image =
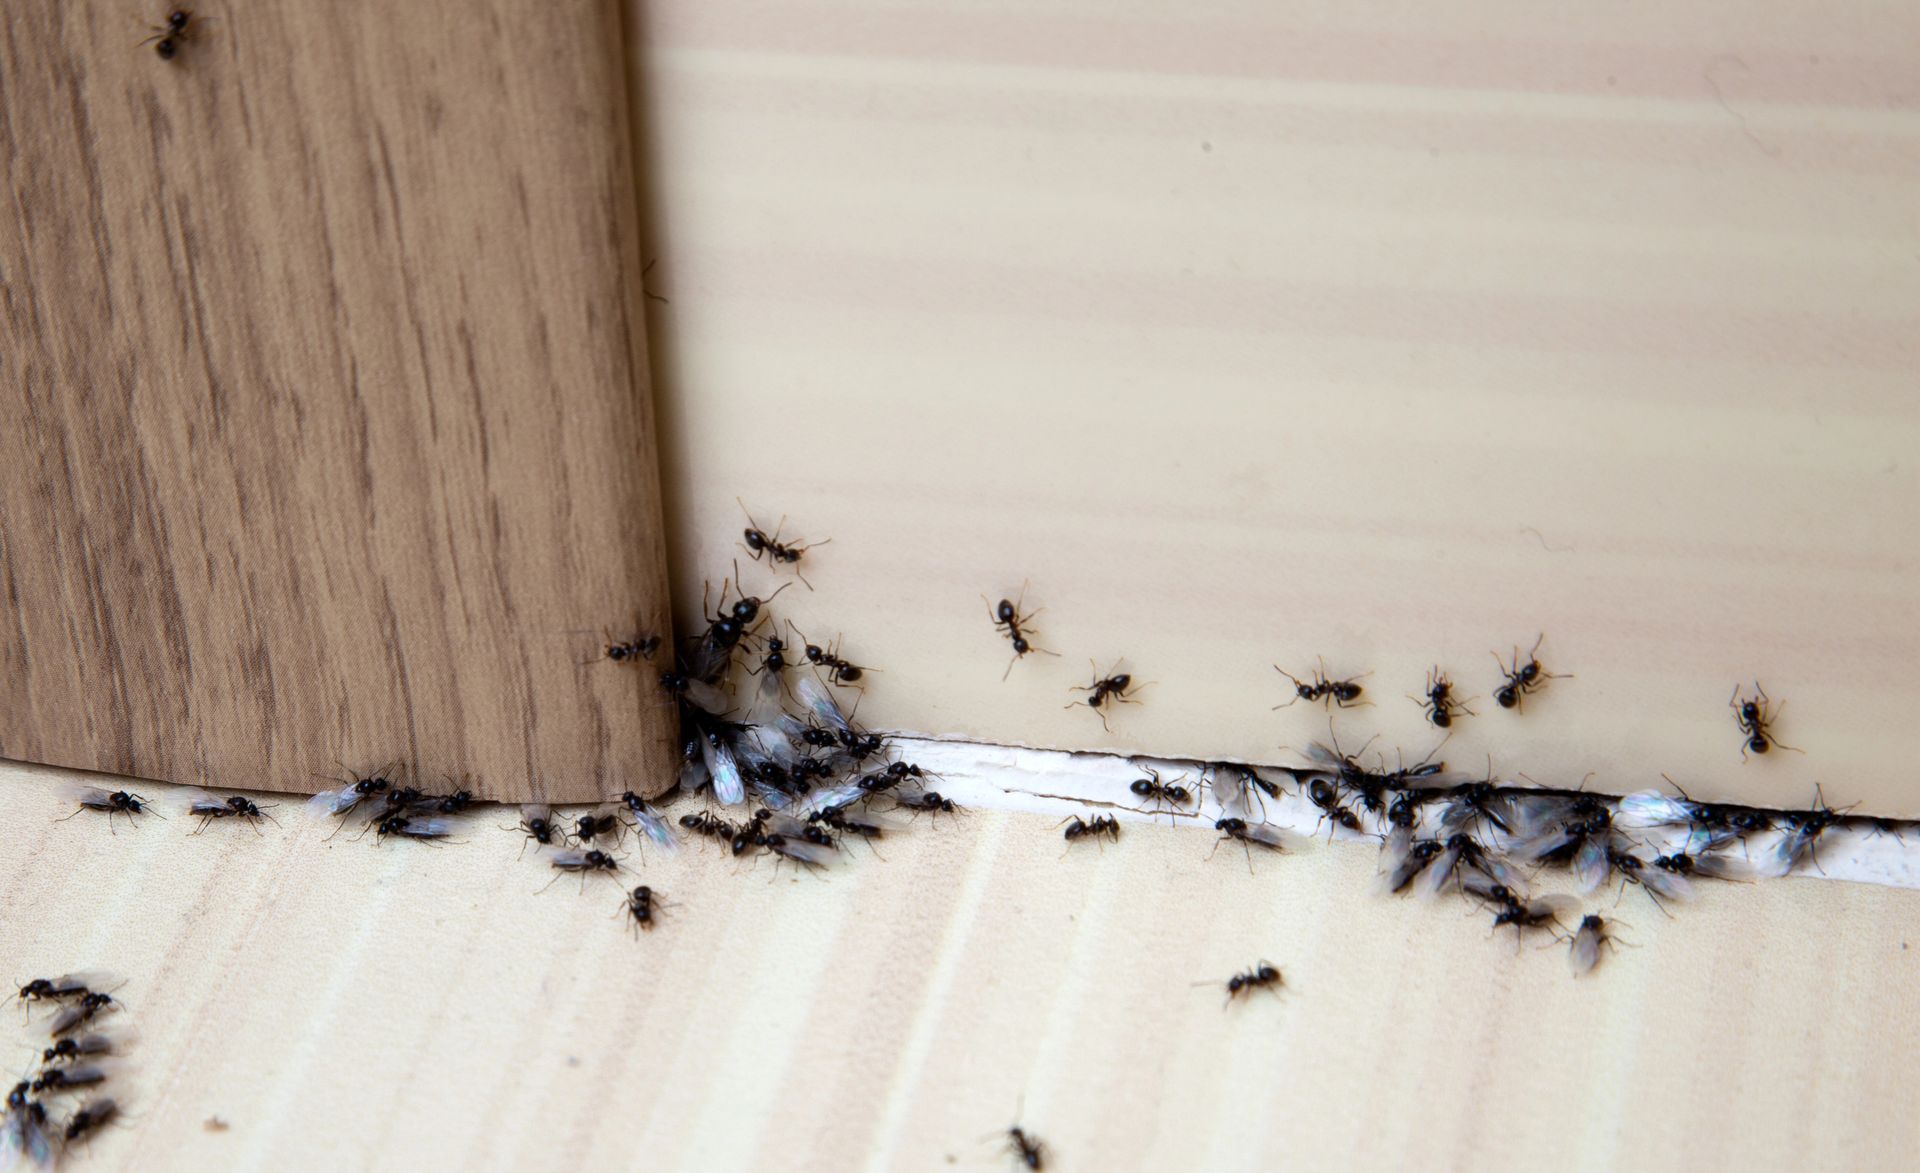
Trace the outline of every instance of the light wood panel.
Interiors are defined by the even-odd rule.
[[[0,223],[0,590],[0,754],[148,777],[281,789],[314,788],[316,772],[400,763],[434,786],[451,773],[483,795],[585,797],[670,783],[668,717],[643,675],[590,659],[602,633],[664,632],[667,608],[617,7],[585,1],[540,9],[487,0],[450,7],[276,0],[210,12],[170,64],[142,46],[137,6],[29,0],[0,24],[0,160],[12,200]]]
[[[1363,673],[1378,705],[1341,716],[1341,741],[1425,753],[1439,740],[1409,698],[1437,662],[1478,702],[1440,754],[1457,766],[1624,792],[1673,777],[1704,797],[1804,807],[1819,780],[1832,800],[1920,815],[1908,729],[1920,698],[1920,396],[1920,17],[1911,6],[1856,0],[1821,10],[1749,0],[1520,11],[1508,4],[1086,3],[904,5],[863,0],[795,7],[672,0],[631,6],[635,53],[649,80],[636,109],[651,184],[647,232],[672,304],[653,309],[678,598],[687,605],[739,555],[737,497],[803,536],[834,538],[780,605],[816,637],[846,632],[849,657],[887,670],[860,710],[881,725],[1001,742],[1290,761],[1328,725],[1317,706],[1269,711],[1289,695],[1271,665]],[[1756,677],[1785,705],[1778,736],[1807,751],[1743,763],[1728,693]],[[1495,662],[1541,634],[1555,682],[1518,717],[1494,709]],[[1152,687],[1106,731],[1066,690],[1120,656]],[[983,605],[1029,580],[1044,648],[1000,682],[1008,654]]]
[[[1561,950],[1516,949],[1461,903],[1376,898],[1369,845],[1316,843],[1249,869],[1226,850],[1208,860],[1212,830],[1129,824],[1119,843],[1066,855],[1052,816],[987,812],[927,827],[822,878],[741,866],[716,849],[629,861],[671,904],[652,933],[636,941],[619,920],[614,883],[545,885],[549,868],[483,817],[463,845],[351,842],[294,820],[260,838],[229,824],[190,839],[179,821],[110,834],[97,818],[63,822],[57,771],[0,766],[0,951],[19,980],[89,964],[120,972],[136,1038],[118,1088],[130,1118],[94,1145],[98,1167],[625,1168],[722,1170],[1005,1169],[994,1133],[1019,1117],[1052,1145],[1058,1170],[1361,1168],[1901,1168],[1920,1136],[1913,1112],[1918,892],[1806,879],[1710,888],[1668,922],[1633,892],[1616,911],[1633,943],[1576,981]],[[1285,969],[1288,993],[1223,1009],[1219,980],[1265,956]],[[27,1063],[19,1014],[0,1016],[0,1042]]]

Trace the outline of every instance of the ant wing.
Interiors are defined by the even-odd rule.
[[[724,805],[735,806],[744,804],[746,800],[745,786],[731,747],[724,744],[715,747],[709,738],[701,738],[701,745],[706,768],[712,779],[715,797]]]
[[[849,722],[824,686],[810,674],[802,673],[797,675],[793,689],[801,702],[821,726],[846,734],[851,732]]]
[[[1536,841],[1551,837],[1556,831],[1555,825],[1571,816],[1572,800],[1558,795],[1542,795],[1526,794],[1506,796],[1504,813],[1509,829],[1509,833],[1516,841]]]
[[[719,716],[729,711],[731,707],[730,699],[721,689],[696,678],[689,678],[686,682],[685,696],[690,703],[709,714]]]
[[[436,838],[451,835],[453,828],[450,820],[438,818],[409,818],[399,833],[410,837],[425,838]]]
[[[1607,879],[1611,869],[1603,836],[1589,835],[1584,838],[1573,859],[1572,869],[1581,893],[1590,894],[1599,888]]]
[[[223,815],[231,812],[232,808],[222,799],[203,789],[188,786],[180,791],[180,795],[188,800],[186,810],[190,815]]]
[[[668,851],[678,850],[679,841],[672,832],[664,816],[649,804],[643,802],[636,808],[630,808],[637,824],[651,842]]]
[[[549,861],[553,868],[564,870],[584,870],[592,866],[589,862],[587,852],[580,850],[567,850],[554,853]]]
[[[1285,851],[1285,840],[1280,830],[1266,823],[1249,823],[1240,835],[1244,840],[1278,851]]]
[[[1750,881],[1758,875],[1758,869],[1748,861],[1730,856],[1715,854],[1702,854],[1694,856],[1694,873],[1706,878],[1734,881]]]
[[[1776,877],[1785,876],[1792,872],[1810,852],[1816,837],[1803,826],[1794,826],[1784,833],[1770,851],[1763,874]]]
[[[63,794],[74,802],[91,809],[112,809],[114,804],[112,796],[113,792],[94,785],[72,783],[63,787]]]
[[[867,793],[855,783],[849,783],[814,792],[799,804],[796,810],[803,816],[820,812],[842,809],[865,797]]]
[[[1687,824],[1692,821],[1692,810],[1681,801],[1653,790],[1644,790],[1627,795],[1619,800],[1614,821],[1621,826],[1640,829]]]
[[[832,848],[823,847],[796,836],[784,836],[776,843],[769,843],[770,848],[785,857],[800,863],[812,866],[826,866],[834,857]]]
[[[0,1121],[0,1170],[11,1170],[20,1165],[23,1156],[30,1168],[41,1170],[52,1168],[54,1156],[46,1130],[25,1110],[8,1109],[4,1121]]]
[[[306,803],[307,810],[314,816],[340,816],[351,810],[364,797],[352,783],[334,789],[320,791],[309,798]]]
[[[1640,869],[1639,876],[1642,883],[1655,897],[1677,901],[1691,900],[1694,892],[1692,884],[1685,875],[1650,865]]]
[[[1577,977],[1590,973],[1597,963],[1603,938],[1599,929],[1584,924],[1576,931],[1570,947],[1570,964],[1573,975]]]
[[[1416,890],[1423,899],[1431,899],[1443,892],[1448,883],[1455,878],[1454,874],[1458,866],[1461,852],[1458,846],[1448,844],[1419,875]]]

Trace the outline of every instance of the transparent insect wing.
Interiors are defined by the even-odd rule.
[[[1576,931],[1570,947],[1570,966],[1573,974],[1577,977],[1590,973],[1594,968],[1599,958],[1602,936],[1599,929],[1583,923]]]
[[[1564,919],[1577,912],[1580,906],[1578,899],[1568,894],[1548,894],[1533,897],[1525,902],[1525,908],[1529,918],[1540,923]]]
[[[1604,836],[1588,835],[1574,854],[1572,869],[1578,888],[1584,893],[1592,893],[1604,883],[1610,874],[1611,866],[1607,854]]]
[[[352,810],[364,797],[353,783],[333,789],[320,791],[307,800],[307,810],[317,816],[341,816]]]
[[[112,810],[114,805],[112,796],[113,792],[94,785],[78,784],[71,784],[64,788],[65,794],[73,801],[90,809],[103,810]]]
[[[1441,893],[1454,878],[1461,852],[1458,846],[1448,845],[1419,873],[1416,890],[1421,897],[1430,899]]]
[[[1403,893],[1436,862],[1436,857],[1410,850],[1386,875],[1384,881],[1387,892],[1395,894]]]
[[[1503,815],[1508,823],[1510,836],[1518,843],[1532,843],[1564,830],[1564,823],[1572,814],[1571,800],[1559,795],[1515,795],[1507,797]]]
[[[11,1173],[15,1170],[50,1169],[53,1162],[53,1150],[45,1129],[25,1110],[9,1108],[4,1121],[0,1123],[0,1173]]]
[[[1574,845],[1576,833],[1564,824],[1541,829],[1531,836],[1515,840],[1509,851],[1515,857],[1526,862],[1537,863],[1566,851]]]
[[[851,734],[849,723],[828,691],[811,673],[799,673],[794,683],[794,691],[807,711],[811,713],[818,724],[842,734]]]
[[[1403,826],[1394,826],[1383,839],[1381,853],[1381,872],[1391,872],[1397,870],[1407,859],[1413,844],[1413,835],[1412,828]]]
[[[1627,795],[1618,801],[1614,822],[1627,828],[1640,829],[1691,824],[1693,820],[1692,812],[1686,804],[1679,800],[1653,790],[1644,790]]]
[[[410,837],[427,838],[436,838],[451,835],[453,828],[450,820],[439,818],[409,818],[400,833]]]
[[[1263,822],[1249,822],[1240,836],[1246,841],[1278,851],[1285,851],[1285,839],[1279,829]]]
[[[679,839],[673,834],[665,816],[649,804],[643,802],[631,810],[638,826],[650,841],[664,850],[670,851],[677,850],[679,846]]]
[[[868,796],[856,783],[848,783],[814,792],[798,808],[802,814],[841,810]]]
[[[585,850],[570,849],[557,852],[551,857],[551,866],[557,869],[578,871],[583,870],[590,870],[598,866],[589,859],[590,852]]]
[[[731,707],[730,700],[722,690],[697,678],[688,678],[685,693],[686,697],[692,704],[710,714],[719,715],[728,711]]]
[[[1483,850],[1477,855],[1474,869],[1493,883],[1505,888],[1510,892],[1517,894],[1523,891],[1525,886],[1525,879],[1520,873],[1499,856]]]
[[[1742,858],[1715,853],[1696,855],[1694,859],[1694,873],[1706,878],[1733,881],[1749,881],[1757,876],[1758,870],[1752,863]]]
[[[1815,837],[1804,826],[1794,826],[1783,832],[1766,857],[1765,874],[1776,877],[1784,877],[1797,868],[1810,853]]]
[[[185,788],[180,795],[188,801],[186,809],[189,814],[202,816],[211,815],[217,817],[231,812],[232,808],[222,799],[205,790],[197,788]]]
[[[746,788],[731,748],[723,743],[716,748],[709,739],[702,738],[701,745],[707,770],[712,779],[715,797],[724,805],[735,806],[744,804],[746,800]]]
[[[823,866],[832,861],[833,849],[809,842],[796,836],[782,836],[778,842],[769,844],[770,848],[785,857],[810,866]]]

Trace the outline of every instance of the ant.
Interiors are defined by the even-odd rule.
[[[191,39],[191,23],[194,15],[191,10],[176,9],[169,12],[162,26],[150,26],[152,35],[139,43],[143,46],[152,42],[156,53],[162,60],[170,61],[174,59],[180,45]]]
[[[1178,783],[1164,784],[1155,769],[1146,767],[1147,776],[1130,782],[1130,791],[1141,798],[1176,807],[1184,807],[1193,801],[1193,794],[1188,788]]]
[[[807,641],[803,633],[789,621],[789,627],[801,638],[807,660],[817,668],[828,668],[828,678],[833,684],[849,685],[857,683],[868,669],[845,660],[838,655],[838,638],[825,648]]]
[[[1573,974],[1578,977],[1590,972],[1600,960],[1602,946],[1617,948],[1616,939],[1609,933],[1607,920],[1598,914],[1588,914],[1582,918],[1576,930],[1566,936],[1570,951],[1570,961]]]
[[[1736,723],[1742,732],[1747,735],[1742,751],[1743,762],[1750,753],[1764,754],[1775,746],[1795,752],[1805,752],[1780,741],[1770,733],[1770,726],[1779,711],[1784,708],[1784,701],[1776,708],[1756,679],[1753,698],[1742,698],[1742,685],[1736,685],[1728,705],[1734,712]]]
[[[641,885],[634,888],[623,901],[622,910],[630,917],[636,933],[641,930],[651,931],[654,924],[654,892],[649,886]]]
[[[1302,700],[1313,702],[1325,700],[1344,708],[1369,703],[1360,701],[1363,690],[1358,682],[1371,673],[1347,680],[1334,680],[1326,677],[1324,660],[1322,657],[1310,683],[1303,681],[1275,664],[1274,669],[1293,683],[1296,695],[1293,699],[1274,708],[1290,707]]]
[[[73,1111],[64,1128],[64,1140],[70,1144],[84,1137],[87,1133],[108,1123],[117,1113],[117,1106],[111,1098],[102,1097],[92,1100]]]
[[[613,813],[589,813],[576,818],[573,839],[579,843],[586,843],[609,833],[614,834],[617,843],[620,831],[626,826]]]
[[[86,786],[77,790],[73,796],[80,806],[74,813],[58,821],[67,821],[85,810],[105,811],[108,815],[110,831],[113,831],[113,814],[126,814],[132,824],[136,815],[149,814],[163,818],[142,795],[124,790],[107,791],[100,787]]]
[[[1242,994],[1249,994],[1258,989],[1266,989],[1277,994],[1285,984],[1280,970],[1269,962],[1262,960],[1254,967],[1243,973],[1236,973],[1226,981],[1227,999],[1223,1005],[1229,1005]],[[1213,984],[1207,981],[1196,985]]]
[[[602,655],[597,658],[619,663],[628,663],[643,659],[650,660],[663,641],[657,634],[642,637],[635,637],[622,641],[608,637]]]
[[[604,871],[610,874],[618,870],[620,866],[619,861],[606,853],[596,849],[587,851],[569,851],[557,853],[551,860],[551,865],[556,871],[548,886],[559,879],[562,873],[570,871],[580,874],[583,891],[586,874],[597,871]]]
[[[113,1045],[113,1037],[105,1034],[91,1034],[76,1038],[70,1037],[61,1039],[53,1045],[45,1048],[42,1053],[42,1065],[51,1064],[59,1060],[75,1058],[80,1056],[110,1052]]]
[[[1111,731],[1107,713],[1109,702],[1138,703],[1130,694],[1134,687],[1129,673],[1112,673],[1102,678],[1093,662],[1089,660],[1094,676],[1093,682],[1087,686],[1071,686],[1070,691],[1090,693],[1083,701],[1100,716],[1104,728]],[[1083,702],[1076,700],[1063,707],[1070,709]]]
[[[738,496],[737,501],[747,517],[749,525],[744,531],[744,543],[752,559],[758,561],[765,555],[770,564],[792,566],[798,578],[809,590],[813,589],[797,565],[808,550],[832,542],[830,538],[810,543],[780,542],[779,536],[787,518],[783,515],[773,534],[769,536],[757,524]]]
[[[238,817],[246,820],[258,834],[257,821],[263,818],[277,822],[273,817],[251,800],[241,795],[230,796],[224,800],[204,792],[197,792],[197,796],[190,800],[188,813],[202,817],[202,822],[193,834],[198,834],[203,831],[215,820],[228,817]]]
[[[1339,792],[1335,785],[1324,778],[1315,777],[1308,785],[1307,792],[1309,799],[1321,812],[1320,821],[1331,823],[1329,830],[1330,841],[1336,828],[1343,828],[1356,833],[1363,830],[1358,816],[1340,801]]]
[[[1510,664],[1502,664],[1496,651],[1492,653],[1505,678],[1505,682],[1493,695],[1501,708],[1523,710],[1523,697],[1543,687],[1548,679],[1571,678],[1570,675],[1546,672],[1538,661],[1537,652],[1545,638],[1542,633],[1529,653],[1527,661],[1522,665],[1516,645]]]
[[[553,820],[550,807],[545,804],[528,804],[521,807],[522,818],[517,828],[525,835],[522,846],[522,855],[526,841],[531,841],[543,846],[552,846],[557,838],[564,839],[564,832]]]
[[[109,993],[89,991],[77,1003],[66,1007],[47,1026],[48,1037],[56,1039],[83,1024],[90,1022],[99,1014],[119,1006]]]
[[[52,1001],[85,997],[90,991],[85,979],[71,974],[53,979],[35,978],[19,987],[16,997],[24,1003],[32,1001]]]
[[[1464,713],[1469,716],[1478,716],[1465,703],[1456,699],[1453,694],[1453,682],[1437,665],[1428,672],[1425,700],[1410,696],[1426,710],[1428,721],[1435,727],[1445,729],[1451,727],[1456,713]]]
[[[1120,834],[1120,827],[1117,819],[1110,815],[1098,815],[1084,821],[1079,815],[1072,815],[1068,820],[1062,837],[1070,843],[1082,837],[1096,837],[1105,835],[1117,841]]]
[[[1018,1124],[1007,1129],[1007,1152],[1014,1157],[1029,1170],[1038,1171],[1043,1169],[1046,1153],[1046,1147],[1040,1139],[1024,1130]]]
[[[732,824],[706,810],[681,816],[680,825],[698,835],[724,842],[730,842],[737,833]]]
[[[1031,651],[1052,656],[1056,653],[1035,646],[1030,638],[1034,633],[1030,627],[1023,633],[1022,624],[1030,625],[1037,615],[1043,612],[1044,608],[1025,614],[1021,612],[1026,586],[1025,582],[1018,602],[1003,598],[988,611],[996,630],[1004,630],[1010,639],[1014,654],[1003,674],[1003,682],[1007,679],[1013,665]]]
[[[1219,844],[1231,840],[1238,841],[1248,853],[1250,871],[1251,848],[1256,846],[1275,852],[1285,852],[1284,842],[1277,830],[1264,823],[1250,824],[1238,817],[1225,817],[1216,821],[1214,828],[1222,833],[1215,845],[1216,852]]]
[[[917,795],[901,799],[901,805],[912,810],[931,814],[944,813],[954,814],[961,813],[964,809],[936,791],[925,791]]]

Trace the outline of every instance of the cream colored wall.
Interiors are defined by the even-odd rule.
[[[1550,7],[1278,4],[767,5],[669,2],[631,7],[655,285],[652,325],[683,624],[706,576],[718,587],[743,523],[733,498],[834,542],[807,560],[819,593],[780,600],[813,636],[846,632],[848,655],[888,671],[861,711],[879,725],[1033,744],[1284,760],[1327,727],[1318,709],[1268,710],[1286,696],[1271,664],[1367,670],[1380,704],[1342,723],[1342,737],[1425,752],[1433,743],[1408,695],[1438,661],[1481,700],[1442,755],[1456,763],[1626,792],[1671,774],[1698,795],[1801,807],[1821,779],[1834,800],[1920,814],[1907,731],[1920,695],[1920,582],[1912,552],[1920,532],[1920,10],[1901,4]],[[1778,735],[1808,752],[1742,765],[1727,696],[1755,676],[1787,704]],[[1493,657],[1544,632],[1546,666],[1567,674],[1516,718],[1493,710]],[[979,598],[1016,592],[1025,578],[1051,660],[1029,659],[1002,685],[1003,650]],[[1065,690],[1121,655],[1152,688],[1106,732]]]
[[[1052,1145],[1055,1170],[1343,1168],[1902,1168],[1914,1146],[1917,892],[1809,879],[1713,889],[1669,922],[1633,893],[1616,911],[1634,943],[1576,982],[1560,949],[1516,949],[1456,900],[1432,905],[1371,895],[1374,854],[1365,844],[1305,845],[1286,859],[1206,858],[1210,832],[1129,824],[1119,844],[1065,856],[1051,816],[990,812],[886,842],[884,862],[865,858],[819,878],[738,866],[712,850],[631,862],[672,904],[653,933],[636,942],[618,920],[613,883],[544,885],[549,871],[490,808],[455,846],[329,841],[283,806],[263,837],[226,825],[191,838],[183,818],[110,833],[99,818],[51,821],[67,811],[58,771],[0,764],[0,951],[16,980],[87,965],[119,972],[135,1040],[112,1090],[129,1113],[75,1168],[862,1169],[1003,1168],[988,1134],[1020,1117]],[[1288,992],[1223,1009],[1218,980],[1264,957],[1284,968]],[[8,1062],[25,1068],[29,1027],[0,1015]]]

